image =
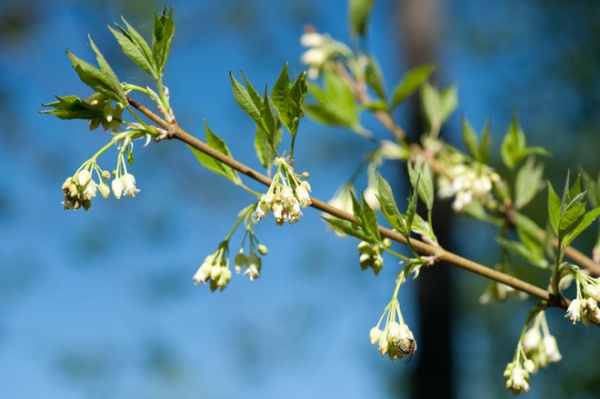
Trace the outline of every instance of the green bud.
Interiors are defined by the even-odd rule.
[[[265,255],[268,253],[268,249],[266,245],[262,244],[259,244],[258,247],[258,252],[262,255],[264,256]]]

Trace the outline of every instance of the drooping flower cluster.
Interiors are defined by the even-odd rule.
[[[521,334],[512,362],[508,363],[504,373],[506,380],[506,388],[510,390],[515,394],[530,391],[529,378],[531,373],[536,373],[540,367],[546,367],[551,363],[559,362],[562,358],[558,348],[556,338],[550,334],[544,310],[534,308]]]
[[[365,241],[361,241],[358,245],[357,248],[360,254],[359,261],[360,259],[360,266],[362,270],[366,270],[368,268],[372,268],[375,275],[378,275],[381,270],[383,266],[384,259],[381,255],[385,250],[391,246],[391,240],[387,238],[384,238],[381,243],[376,243],[372,244]]]
[[[70,209],[76,210],[82,207],[87,211],[91,206],[91,200],[96,194],[98,190],[105,199],[110,193],[109,187],[101,178],[107,178],[111,175],[106,171],[101,171],[95,164],[89,169],[81,169],[73,176],[66,179],[62,186],[64,197],[62,204],[65,210]],[[93,180],[91,171],[95,169],[97,171],[100,179],[100,185]]]
[[[562,358],[557,343],[556,338],[550,334],[544,311],[540,311],[531,324],[530,328],[526,331],[523,340],[523,347],[526,357],[534,362],[534,369],[530,372],[536,372],[540,367],[545,368],[551,363],[559,362]]]
[[[301,209],[311,205],[311,200],[309,194],[311,190],[310,184],[306,181],[299,178],[309,176],[305,172],[302,176],[296,175],[291,165],[283,158],[277,158],[274,162],[277,166],[277,170],[270,186],[266,194],[262,195],[257,205],[254,215],[257,220],[261,220],[272,210],[277,225],[281,225],[285,222],[292,224],[297,222],[302,214]]]
[[[580,268],[570,264],[573,275],[574,274],[577,287],[577,295],[576,299],[572,300],[568,308],[565,316],[572,320],[574,325],[579,320],[587,327],[591,322],[596,323],[600,323],[600,310],[598,306],[600,299],[600,278],[594,278],[588,275],[587,271],[579,269]]]
[[[448,198],[455,197],[452,206],[455,212],[461,212],[465,207],[475,200],[485,203],[491,199],[491,191],[494,183],[500,182],[500,176],[491,168],[487,166],[479,164],[468,165],[464,164],[458,164],[449,169],[450,179],[441,175],[438,181],[439,189],[438,194],[440,198]]]
[[[407,356],[407,363],[411,359],[417,349],[417,343],[412,332],[404,321],[400,309],[399,303],[395,295],[398,292],[394,292],[394,297],[390,303],[385,309],[378,323],[370,331],[370,341],[372,345],[378,345],[378,349],[382,356],[387,355],[392,362]],[[380,327],[385,317],[385,324],[382,330]]]
[[[117,102],[113,107],[112,100],[108,99],[103,94],[95,93],[85,100],[93,107],[96,107],[102,111],[102,116],[100,117],[89,120],[89,126],[90,130],[95,130],[101,123],[104,131],[117,131],[121,128],[122,120],[122,112],[124,108],[122,104]]]
[[[199,268],[193,277],[196,284],[205,283],[210,280],[210,288],[213,292],[218,289],[223,290],[227,285],[231,279],[232,273],[229,267],[229,259],[228,254],[229,250],[227,241],[223,241],[219,246],[216,252],[206,257],[203,263]]]
[[[262,255],[266,255],[268,251],[267,247],[263,244],[259,244],[257,248],[258,255],[253,245],[252,247],[251,245],[250,254],[246,256],[242,247],[236,256],[235,255],[234,262],[234,266],[236,273],[240,273],[245,268],[244,275],[248,275],[250,282],[260,277],[262,261],[258,254]]]
[[[508,364],[503,374],[506,379],[506,383],[505,385],[506,389],[510,390],[516,395],[522,392],[528,392],[530,388],[529,381],[529,373],[533,371],[534,366],[533,361],[529,360],[522,361],[521,358],[518,358]]]
[[[514,288],[502,283],[490,279],[487,284],[484,293],[480,296],[479,301],[482,304],[488,304],[494,301],[502,302],[509,298],[515,298],[520,300],[524,300],[528,298],[527,294],[519,290],[515,290]],[[511,271],[506,269],[505,265],[500,264],[495,267],[496,270],[504,273],[508,273]]]
[[[328,60],[338,55],[350,55],[352,52],[346,45],[333,39],[328,35],[324,35],[317,32],[311,27],[307,27],[304,34],[301,37],[300,41],[303,46],[309,48],[301,55],[301,62],[305,64],[309,67],[308,74],[308,79],[315,79],[319,77],[323,67]]]
[[[62,186],[64,197],[62,204],[65,210],[70,209],[76,210],[82,208],[88,210],[91,206],[91,202],[99,190],[103,198],[107,199],[110,195],[111,189],[108,184],[104,181],[110,179],[111,173],[98,167],[94,157],[82,165],[75,175],[67,178]],[[136,186],[135,177],[129,173],[119,174],[120,169],[118,168],[113,173],[115,176],[111,184],[112,190],[116,199],[120,199],[124,195],[133,197],[140,191]],[[94,171],[100,182],[98,183],[94,180],[92,175]]]

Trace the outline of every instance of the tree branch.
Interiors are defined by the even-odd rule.
[[[419,253],[434,256],[441,260],[479,275],[510,286],[548,303],[549,306],[554,306],[566,309],[569,302],[563,298],[553,298],[547,291],[526,282],[467,259],[438,247],[427,244],[417,239],[411,239],[411,244]],[[132,98],[128,97],[129,103],[140,112],[167,131],[171,133],[170,138],[175,138],[188,145],[235,169],[241,173],[267,186],[271,184],[272,179],[225,155],[188,133],[177,125],[171,125]],[[356,223],[354,216],[330,205],[316,198],[311,197],[312,207],[335,217]],[[398,232],[379,226],[379,231],[383,236],[407,246],[406,238]]]

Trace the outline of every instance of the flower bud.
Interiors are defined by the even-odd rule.
[[[91,179],[91,174],[89,170],[80,170],[82,171],[78,172],[76,178],[78,183],[80,187],[84,187],[88,184]]]
[[[101,182],[98,186],[98,190],[99,190],[101,194],[104,199],[107,199],[110,194],[110,190],[109,186],[105,182]]]
[[[267,246],[263,244],[259,244],[257,248],[258,252],[259,253],[263,256],[268,254],[268,250]]]
[[[114,178],[111,184],[113,193],[116,199],[120,199],[122,195],[123,191],[123,183],[121,179],[122,178]]]
[[[246,257],[243,251],[243,249],[240,249],[240,252],[235,256],[234,261],[234,266],[236,273],[240,273],[243,267],[246,263]]]
[[[377,325],[370,330],[370,341],[373,345],[379,342],[381,335],[381,331]]]

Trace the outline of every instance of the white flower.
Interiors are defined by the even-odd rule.
[[[581,300],[577,299],[574,299],[570,304],[567,310],[567,314],[564,316],[569,318],[573,321],[573,325],[574,324],[581,319]]]
[[[371,344],[373,345],[379,342],[381,335],[381,331],[377,325],[370,330],[370,336],[369,334]]]
[[[299,202],[302,207],[306,207],[310,205],[311,203],[310,197],[308,193],[309,193],[310,190],[303,184],[299,185],[295,188],[295,195]]]
[[[205,261],[199,268],[195,274],[194,273],[193,279],[196,285],[200,283],[205,283],[208,279],[210,277],[212,266],[211,261],[212,263],[212,256],[208,256]]]
[[[536,329],[531,329],[526,332],[523,342],[523,349],[527,352],[535,351],[538,347],[542,339],[541,333],[540,333],[539,329],[535,328]]]
[[[104,182],[101,182],[98,186],[98,188],[101,194],[104,199],[107,199],[110,194],[110,189],[108,185]]]
[[[324,46],[327,42],[327,36],[325,36],[316,32],[307,32],[302,35],[300,39],[301,45],[305,47],[320,47]]]
[[[136,184],[135,177],[131,174],[128,173],[121,176],[121,180],[123,184],[123,194],[128,196],[135,197],[136,192],[137,193],[141,191],[140,190],[136,188]]]
[[[376,187],[372,185],[369,185],[365,191],[363,193],[365,200],[370,207],[375,210],[379,210],[380,206],[379,200],[377,198],[378,191]]]
[[[261,263],[261,258],[254,254],[250,254],[246,259],[246,266],[247,268],[243,275],[248,275],[250,282],[260,277]]]
[[[120,199],[123,192],[123,183],[121,179],[122,178],[114,178],[111,184],[113,193],[116,199]]]
[[[262,219],[267,215],[271,208],[271,204],[264,202],[261,200],[258,204],[254,213],[254,216],[256,220],[260,220]]]
[[[507,378],[506,384],[506,388],[511,390],[513,394],[517,394],[521,392],[527,392],[529,389],[529,375],[527,371],[519,364],[510,363],[507,368],[504,374]]]
[[[557,342],[554,336],[548,335],[543,338],[543,344],[545,352],[549,362],[557,362],[561,360],[562,356],[559,351],[558,347]]]
[[[246,259],[247,259],[246,255],[244,254],[243,247],[239,252],[234,258],[234,266],[236,273],[240,273],[243,267],[246,263]]]
[[[596,284],[587,284],[584,288],[584,293],[588,296],[592,298],[596,301],[600,301],[600,287]]]
[[[309,49],[301,55],[301,62],[311,67],[316,68],[320,68],[324,64],[327,59],[329,55],[329,50],[328,52],[325,48],[319,47]]]
[[[395,321],[394,321],[390,323],[389,323],[387,328],[388,334],[387,339],[388,337],[388,341],[393,342],[391,343],[397,344],[399,341],[401,337],[401,331],[400,324]]]
[[[91,178],[91,174],[89,170],[80,170],[82,171],[78,172],[76,178],[79,185],[79,186],[84,187],[90,182]]]
[[[97,186],[98,186],[96,182],[90,179],[84,187],[83,193],[83,199],[86,200],[90,200],[94,197],[95,197],[97,190]]]

